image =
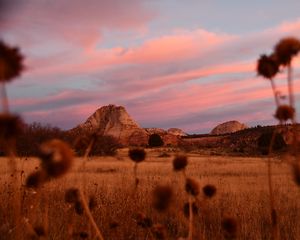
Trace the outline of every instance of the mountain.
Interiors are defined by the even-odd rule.
[[[229,121],[224,123],[223,123],[216,126],[211,132],[212,135],[217,135],[231,133],[239,131],[247,128],[247,126],[246,125],[241,123],[237,121]]]
[[[147,144],[148,140],[148,133],[135,122],[127,112],[123,106],[108,105],[100,108],[95,111],[84,123],[77,126],[71,131],[90,132],[97,132],[101,135],[110,135],[116,138],[121,144],[126,145],[143,145]]]
[[[71,131],[76,132],[82,133],[87,132],[96,132],[101,135],[110,135],[116,138],[121,144],[126,145],[147,145],[149,136],[154,133],[159,134],[162,138],[165,144],[177,145],[180,136],[184,134],[182,130],[178,129],[173,129],[166,131],[164,129],[154,128],[141,128],[131,117],[123,106],[109,105],[101,107],[97,110],[83,123],[72,129]]]

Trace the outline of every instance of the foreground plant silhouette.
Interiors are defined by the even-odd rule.
[[[296,183],[299,178],[300,169],[299,164],[299,160],[297,156],[297,137],[295,113],[295,104],[293,87],[292,64],[292,59],[300,52],[300,40],[292,37],[281,39],[275,46],[274,51],[270,56],[262,55],[257,62],[257,73],[262,76],[270,80],[276,105],[276,110],[274,117],[279,121],[279,125],[281,125],[289,120],[292,122],[293,141],[292,146],[291,153],[295,158],[292,162]],[[277,134],[277,128],[274,129],[269,148],[269,155],[267,167],[269,193],[270,209],[270,213],[272,224],[272,231],[271,233],[272,239],[280,239],[280,235],[278,225],[278,218],[277,214],[272,181],[271,154],[276,134]],[[287,77],[288,95],[289,103],[285,104],[281,103],[277,89],[274,82],[274,78],[281,68],[287,68]]]
[[[20,231],[21,223],[21,215],[20,191],[19,187],[21,182],[17,173],[17,165],[15,157],[15,150],[16,138],[22,130],[23,124],[21,119],[18,115],[14,115],[9,112],[9,107],[7,95],[6,90],[6,83],[10,82],[21,74],[24,69],[23,61],[23,57],[18,48],[16,47],[12,47],[0,40],[0,82],[2,105],[2,111],[0,114],[0,142],[10,159],[10,163],[9,161],[12,176],[14,176],[13,183],[14,188],[13,189],[14,193],[13,197],[14,207],[14,217],[15,231],[14,231],[16,239],[20,239],[21,235]]]

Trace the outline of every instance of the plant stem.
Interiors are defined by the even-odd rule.
[[[275,83],[272,77],[270,80],[273,92],[273,93],[275,100],[276,106],[279,107],[280,103],[279,102],[278,95],[276,89]]]
[[[272,238],[270,239],[274,240],[278,239],[278,228],[277,219],[273,219],[277,217],[273,215],[276,213],[274,197],[274,193],[272,183],[272,176],[271,159],[271,155],[277,131],[277,128],[275,128],[272,134],[271,140],[268,151],[267,173],[268,179],[269,198],[270,206],[270,214],[272,222],[272,230],[271,234]]]
[[[5,82],[1,82],[1,89],[2,101],[2,105],[3,111],[4,113],[8,113],[9,111],[9,107],[7,95],[5,84]]]
[[[192,240],[193,232],[193,207],[192,209],[193,205],[192,205],[193,203],[192,196],[189,195],[189,227],[188,238],[186,239],[191,240]]]
[[[91,213],[86,200],[84,195],[81,189],[79,191],[80,195],[80,199],[86,214],[91,225],[94,229],[96,233],[96,237],[101,240],[105,240],[104,239],[101,233],[101,232],[98,227]]]
[[[289,62],[287,66],[288,74],[288,87],[289,97],[289,101],[290,107],[294,108],[295,104],[293,103],[295,103],[293,91],[292,76],[292,71],[291,62]]]

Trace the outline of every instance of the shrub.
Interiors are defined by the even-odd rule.
[[[58,139],[65,140],[65,135],[63,131],[56,127],[52,127],[51,125],[42,125],[39,123],[33,123],[25,126],[24,129],[23,133],[19,136],[17,138],[16,146],[18,155],[23,156],[37,156],[39,153],[39,148],[40,144],[46,141],[53,139]]]
[[[94,143],[90,152],[91,157],[92,156],[114,156],[116,153],[118,148],[122,147],[121,146],[117,139],[112,136],[108,135],[106,136],[91,134],[87,134],[83,136],[82,135],[79,139],[77,136],[78,141],[75,143],[74,148],[78,155],[83,156],[93,137]],[[76,137],[73,138],[76,139]]]
[[[270,145],[273,133],[274,130],[270,131],[268,131],[261,134],[257,141],[259,152],[260,150],[261,154],[266,155],[268,154],[268,150]],[[276,132],[272,150],[274,151],[278,151],[283,150],[287,147],[286,143],[281,134],[277,133]]]
[[[155,133],[153,134],[151,134],[149,138],[148,143],[149,147],[160,147],[164,145],[164,143],[160,135]]]

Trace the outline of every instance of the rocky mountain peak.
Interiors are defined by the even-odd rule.
[[[211,131],[211,134],[216,135],[222,134],[231,133],[242,130],[248,127],[246,125],[241,123],[237,121],[229,121],[218,125]]]
[[[114,137],[119,140],[122,144],[126,144],[130,143],[135,144],[135,140],[139,142],[139,144],[143,144],[147,143],[147,139],[148,137],[146,131],[139,126],[131,117],[123,106],[118,106],[110,104],[111,105],[104,106],[98,109],[82,124],[78,125],[75,129],[78,129],[82,131],[97,132],[102,135],[110,135]]]

